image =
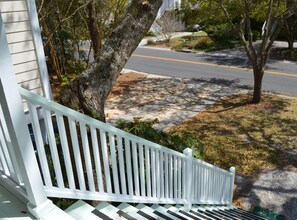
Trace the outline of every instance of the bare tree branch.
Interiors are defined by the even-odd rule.
[[[60,27],[62,24],[63,23],[70,19],[71,18],[83,8],[86,7],[87,4],[93,0],[88,0],[87,2],[74,10],[74,12],[69,15],[61,20],[60,21],[54,29],[51,34],[47,39],[47,40],[44,44],[45,47],[49,42]],[[70,4],[67,10],[68,13],[69,11],[71,6]],[[46,15],[46,12],[45,15],[43,17],[47,16]],[[38,9],[41,10],[42,10],[42,8]],[[73,2],[72,0],[71,5]]]
[[[43,7],[45,0],[41,0],[41,2],[40,6],[38,10],[38,15],[42,14],[41,13],[41,11]]]
[[[238,27],[234,24],[232,19],[227,10],[224,6],[224,0],[219,0],[220,6],[232,28],[236,31],[246,51],[248,57],[252,63],[253,67],[254,81],[254,88],[253,103],[259,103],[261,99],[262,81],[266,64],[269,56],[270,51],[275,40],[277,36],[280,31],[284,17],[288,14],[291,9],[283,11],[280,1],[276,2],[273,0],[268,0],[268,6],[266,11],[265,22],[263,28],[262,39],[259,46],[253,43],[253,35],[251,25],[252,0],[244,0],[240,1],[243,9],[242,18],[240,22]]]

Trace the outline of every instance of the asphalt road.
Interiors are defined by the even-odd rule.
[[[253,86],[253,76],[251,68],[244,51],[236,49],[236,50],[199,54],[175,52],[167,50],[151,49],[150,48],[138,47],[126,65],[125,68],[149,73],[183,78],[212,79],[220,79],[234,81],[241,85]],[[263,89],[289,95],[297,96],[297,63],[295,62],[280,61],[276,60],[269,60],[263,81]]]

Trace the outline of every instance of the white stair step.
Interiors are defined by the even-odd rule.
[[[217,208],[221,210],[227,210],[234,209],[234,207],[229,205],[230,206],[218,206]]]
[[[204,217],[206,216],[201,215],[203,216],[199,216],[195,214],[186,208],[185,207],[184,205],[177,205],[175,206],[174,206],[179,212],[185,215],[184,212],[191,216],[192,217],[186,216],[189,217],[191,219],[196,219],[203,220],[208,219]]]
[[[96,210],[97,210],[101,213],[103,213],[106,217],[107,215],[110,219],[117,220],[122,220],[126,218],[121,217],[118,213],[120,210],[114,206],[110,204],[107,202],[101,202],[97,207],[96,205]]]
[[[205,205],[200,207],[202,208],[202,209],[211,211],[214,210],[218,210],[222,208],[221,206],[215,206]]]
[[[150,207],[143,204],[139,204],[135,207],[138,209],[142,212],[147,214],[155,219],[162,220],[166,220],[166,219],[159,216],[153,213],[155,210]]]
[[[77,220],[98,220],[101,218],[99,218],[94,214],[92,212],[95,208],[92,206],[81,200],[78,201],[66,209],[65,212],[69,214],[71,216]]]
[[[154,210],[172,219],[173,220],[180,220],[180,219],[168,213],[166,208],[163,207],[156,204],[155,204],[150,208],[156,209]],[[156,212],[155,214],[157,215]]]
[[[229,212],[228,214],[223,212],[224,213],[220,213],[220,211],[229,210],[225,208],[227,207],[225,206],[212,206],[206,205],[203,207],[205,211],[210,211],[211,213],[212,214],[216,216],[227,218],[240,220],[241,218],[235,216],[230,214]]]
[[[200,220],[207,220],[209,219],[204,216],[199,216],[189,211],[181,210],[180,211],[181,213],[185,215],[191,219]]]
[[[193,214],[193,215],[199,217],[197,218],[202,218],[212,220],[216,220],[216,219],[204,214],[204,213],[199,212],[198,210],[206,211],[204,210],[206,209],[199,207],[201,206],[192,206],[190,213]],[[191,213],[192,210],[194,213]]]
[[[146,218],[141,215],[137,213],[140,210],[126,203],[121,203],[117,208],[122,211],[129,215],[130,216],[138,220],[147,220],[147,218]]]
[[[230,207],[229,205],[229,209],[219,209],[219,211],[223,214],[227,215],[233,218],[233,219],[237,218],[235,219],[241,219],[243,218],[247,220],[253,220],[255,219],[254,216],[246,215],[242,213],[241,214],[234,212],[230,211],[233,209],[234,209],[234,207]]]
[[[240,220],[242,219],[242,217],[237,215],[232,214],[227,211],[224,211],[219,209],[217,210],[213,210],[213,212],[216,212],[222,216],[224,216],[225,219]]]
[[[175,215],[177,215],[189,220],[191,220],[194,218],[191,218],[179,212],[179,209],[171,205],[165,205],[164,208],[166,208],[168,211],[167,212],[169,211],[175,213]],[[174,215],[173,213],[172,215]]]
[[[42,217],[42,220],[54,220],[52,219],[59,220],[73,220],[77,219],[75,218],[64,211],[56,206],[48,213],[47,214],[47,215]]]
[[[191,210],[189,210],[183,205],[178,204],[178,205],[173,206],[180,211],[178,212],[185,212],[190,215],[194,217],[190,219],[195,219],[204,220],[206,219],[205,216],[198,216],[193,213],[191,213]]]
[[[232,219],[220,214],[221,213],[212,212],[218,210],[218,208],[219,206],[216,207],[208,205],[204,205],[202,206],[198,206],[197,211],[200,214],[202,214],[211,218],[214,219],[218,218],[223,219]],[[199,210],[203,212],[204,213],[199,212]]]

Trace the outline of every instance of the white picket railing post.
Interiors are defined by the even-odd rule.
[[[43,45],[42,40],[40,28],[36,6],[36,4],[35,0],[27,0],[26,2],[27,4],[29,19],[31,26],[32,30],[33,40],[36,50],[37,61],[40,73],[41,81],[41,82],[43,86],[43,90],[45,97],[52,100],[52,95],[49,77],[48,74],[48,70],[47,68],[45,54]]]
[[[5,31],[1,13],[0,14],[0,88],[0,101],[6,125],[9,132],[12,150],[15,155],[27,195],[29,201],[28,208],[32,215],[39,218],[40,217],[52,210],[53,206],[52,202],[48,200],[46,195],[34,151],[27,125],[20,94],[15,75],[13,72],[13,66]]]
[[[232,179],[230,191],[230,197],[229,202],[231,206],[232,204],[234,191],[235,177],[235,171],[236,171],[235,167],[232,166],[232,168],[231,166],[229,170],[232,174]]]
[[[186,210],[190,210],[192,206],[193,190],[192,192],[193,184],[193,164],[192,149],[188,148],[187,148],[182,152],[188,157],[186,160],[186,173],[183,174],[186,176],[185,194],[186,192],[186,202],[184,205],[184,206]]]

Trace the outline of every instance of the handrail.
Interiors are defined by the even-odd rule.
[[[82,122],[86,123],[90,123],[92,125],[96,126],[103,127],[107,130],[118,133],[118,134],[129,137],[130,138],[135,141],[137,141],[141,140],[144,144],[148,144],[153,146],[159,149],[162,149],[169,152],[174,153],[181,157],[185,157],[185,155],[181,153],[168,148],[163,146],[147,140],[117,128],[110,125],[102,122],[91,117],[64,106],[54,101],[45,98],[36,94],[25,89],[20,87],[19,89],[21,94],[22,98],[37,106],[42,106],[54,112],[67,115],[74,118],[79,118]],[[230,173],[229,171],[223,169],[201,160],[196,159],[198,162],[206,166],[216,169],[220,170],[221,172]]]
[[[21,97],[28,103],[29,115],[32,120],[33,135],[35,141],[40,168],[46,191],[48,196],[82,199],[105,200],[123,202],[139,202],[183,204],[194,203],[231,204],[232,198],[234,179],[234,173],[230,172],[193,158],[187,154],[180,153],[131,134],[106,124],[54,102],[46,99],[24,89],[20,88]],[[44,119],[45,128],[47,135],[48,142],[46,145],[40,134],[42,123],[37,116],[37,108],[41,108]],[[193,185],[187,182],[189,175],[192,179]]]
[[[29,132],[28,132],[21,98],[18,89],[17,81],[13,72],[13,64],[11,55],[9,50],[7,38],[2,16],[0,10],[0,67],[1,71],[0,80],[0,96],[1,114],[0,119],[1,129],[0,133],[1,139],[0,147],[3,154],[0,160],[0,177],[1,185],[8,185],[7,179],[11,183],[10,190],[15,195],[20,197],[22,201],[26,200],[28,210],[34,217],[43,218],[52,207],[52,202],[47,197],[43,185],[41,175],[35,175],[39,173],[38,165]],[[19,190],[16,188],[23,184],[23,190]]]
[[[104,127],[105,130],[108,130],[112,132],[115,132],[121,135],[126,136],[130,138],[135,141],[137,141],[141,140],[144,144],[148,144],[153,146],[159,149],[162,149],[169,152],[174,153],[181,157],[184,157],[185,155],[181,153],[165,147],[137,136],[124,131],[102,122],[86,115],[69,108],[66,107],[58,103],[45,98],[20,87],[19,89],[21,94],[22,98],[37,106],[41,106],[53,112],[69,116],[79,120],[85,123],[89,123],[91,125],[100,127]],[[203,161],[200,162],[204,163],[209,165],[208,166],[214,166]],[[224,171],[226,170],[220,169]]]

